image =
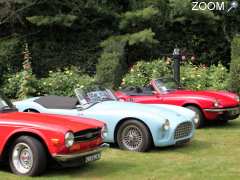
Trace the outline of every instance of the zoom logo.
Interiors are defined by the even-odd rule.
[[[229,12],[234,9],[237,9],[239,5],[238,2],[239,1],[234,0],[229,3],[223,2],[219,2],[215,1],[213,2],[209,1],[211,2],[199,1],[193,1],[192,4],[192,10],[195,11],[201,11],[205,10],[214,11],[225,11]]]

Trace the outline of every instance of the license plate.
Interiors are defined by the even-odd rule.
[[[85,157],[85,163],[92,162],[90,161],[95,161],[101,158],[101,154],[99,153],[97,154],[95,154]]]

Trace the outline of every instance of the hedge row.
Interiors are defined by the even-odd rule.
[[[96,83],[95,77],[91,77],[81,72],[77,68],[73,67],[71,68],[67,68],[63,70],[59,70],[55,72],[50,71],[47,78],[37,79],[34,75],[26,78],[31,81],[25,89],[29,96],[38,96],[46,94],[50,94],[66,96],[74,96],[74,88],[88,86],[92,85]],[[228,89],[229,74],[227,69],[222,65],[220,64],[216,66],[215,65],[208,67],[201,65],[202,66],[197,66],[190,63],[186,63],[181,65],[181,82],[184,87],[189,89],[198,90],[205,89],[224,90]],[[148,84],[150,80],[154,78],[165,77],[172,77],[172,69],[171,62],[158,59],[151,62],[140,61],[130,69],[129,73],[126,74],[122,81],[120,88],[126,86],[142,86]],[[20,98],[19,93],[20,89],[22,86],[22,79],[24,79],[25,74],[24,72],[20,72],[13,75],[9,75],[5,77],[5,82],[2,89],[7,96],[15,99]],[[29,89],[33,89],[35,91],[29,91]]]

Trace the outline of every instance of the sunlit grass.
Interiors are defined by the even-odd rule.
[[[122,151],[115,148],[112,148],[104,152],[102,160],[85,166],[81,168],[55,170],[57,169],[49,170],[41,177],[34,178],[34,179],[51,180],[84,179],[105,180],[105,179],[114,180],[136,179],[137,180],[143,179],[154,180],[164,179],[171,180],[188,180],[192,179],[196,180],[217,179],[240,179],[240,118],[239,120],[233,121],[225,125],[214,125],[198,130],[193,141],[189,144],[181,147],[156,148],[147,153],[137,153]],[[2,168],[0,174],[0,180],[30,179],[32,178],[20,177],[16,176],[7,171]]]

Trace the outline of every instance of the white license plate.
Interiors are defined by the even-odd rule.
[[[101,154],[99,153],[97,154],[95,154],[85,157],[85,163],[92,162],[90,161],[95,161],[101,158]]]

